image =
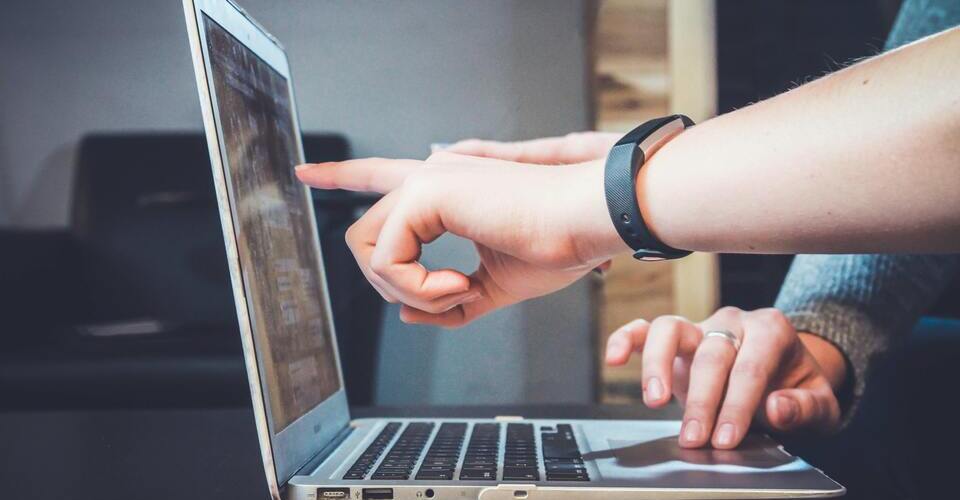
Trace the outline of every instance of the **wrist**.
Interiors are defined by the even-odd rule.
[[[798,335],[802,344],[815,360],[822,370],[825,376],[836,393],[843,387],[847,377],[847,367],[845,358],[843,354],[834,344],[819,336],[811,333],[801,332]]]
[[[571,193],[570,197],[574,202],[566,204],[567,213],[566,217],[569,223],[568,233],[577,254],[583,263],[592,266],[606,261],[619,254],[631,252],[631,250],[618,234],[607,209],[604,181],[605,158],[577,165],[570,166],[569,175],[563,184]]]
[[[689,243],[683,240],[672,225],[668,223],[671,218],[669,213],[671,209],[682,208],[677,206],[675,197],[682,187],[669,185],[675,181],[671,171],[676,168],[672,153],[677,149],[677,144],[688,132],[684,132],[667,143],[646,159],[635,180],[635,188],[638,206],[651,235],[667,245],[677,249],[691,250]]]

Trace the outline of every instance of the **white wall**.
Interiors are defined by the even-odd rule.
[[[345,132],[358,155],[424,157],[431,142],[447,142],[470,136],[504,139],[531,138],[588,128],[584,11],[587,0],[515,0],[291,1],[241,0],[242,4],[286,45],[291,59],[302,124],[305,130]],[[0,224],[35,227],[66,225],[74,150],[81,136],[92,131],[198,130],[202,127],[180,1],[110,0],[71,2],[60,0],[6,0],[0,24]],[[381,351],[379,399],[385,403],[494,403],[524,401],[556,402],[585,401],[592,395],[592,363],[564,363],[560,372],[557,360],[592,360],[593,319],[587,284],[580,284],[563,294],[501,312],[454,333],[401,325],[390,310]],[[447,238],[428,254],[433,263],[468,268],[475,265],[471,245]]]
[[[585,103],[584,43],[581,23],[584,0],[398,1],[249,0],[242,3],[288,46],[304,130],[346,132],[358,155],[423,156],[429,143],[473,136],[504,138],[531,137],[585,128],[589,124]],[[99,131],[200,129],[201,124],[180,1],[102,0],[67,2],[60,0],[6,0],[0,18],[0,200],[0,221],[28,226],[58,226],[66,223],[73,149],[84,132]]]

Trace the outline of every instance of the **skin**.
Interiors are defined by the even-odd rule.
[[[840,409],[835,393],[846,377],[843,357],[832,344],[814,335],[796,332],[782,313],[774,309],[743,311],[736,308],[722,308],[700,324],[676,316],[663,316],[648,322],[639,318],[612,333],[607,343],[606,363],[613,366],[623,365],[634,352],[642,356],[643,403],[652,408],[664,407],[674,396],[685,407],[679,442],[682,447],[695,448],[709,444],[720,449],[734,448],[741,442],[754,420],[776,431],[816,430],[830,431],[839,427]],[[735,334],[742,340],[739,351],[726,339],[714,337],[704,338],[704,334],[712,330],[724,330]]]
[[[636,180],[637,201],[653,234],[673,247],[700,251],[778,253],[960,252],[960,92],[960,29],[952,29],[859,63],[781,95],[699,124],[673,139],[647,160]],[[378,192],[386,195],[348,231],[347,241],[366,277],[387,301],[402,303],[402,320],[455,328],[495,309],[561,289],[616,255],[628,251],[609,220],[603,190],[604,156],[617,137],[604,134],[579,134],[520,143],[465,141],[424,161],[375,159],[297,166],[297,177],[313,187]],[[753,417],[774,428],[835,428],[838,417],[833,389],[844,379],[842,356],[832,345],[812,335],[798,334],[781,316],[767,310],[736,314],[724,308],[704,323],[658,318],[645,328],[641,322],[620,333],[607,361],[620,364],[634,351],[658,361],[644,362],[644,387],[651,406],[663,405],[672,393],[687,402],[682,445],[731,447],[740,442]],[[422,247],[448,231],[476,243],[481,265],[470,275],[454,269],[428,270],[419,263]],[[743,338],[739,354],[720,338],[698,342],[707,327],[727,329]],[[669,363],[690,365],[685,379],[665,371]],[[678,339],[675,348],[664,347],[661,338]],[[701,429],[685,441],[693,420]],[[650,388],[654,377],[661,390]]]

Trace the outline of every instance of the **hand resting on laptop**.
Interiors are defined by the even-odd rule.
[[[679,442],[682,447],[695,448],[709,444],[720,449],[734,448],[741,443],[754,420],[771,429],[781,431],[810,430],[828,432],[836,429],[840,422],[840,409],[835,391],[842,385],[846,376],[844,358],[838,349],[819,336],[797,332],[783,313],[773,308],[748,311],[726,306],[701,323],[695,323],[679,316],[662,316],[649,322],[639,318],[616,330],[607,340],[606,363],[613,366],[623,365],[634,352],[642,355],[642,382],[644,403],[651,408],[663,408],[674,396],[685,408]],[[721,335],[709,335],[708,332],[728,332],[738,339],[740,346]]]

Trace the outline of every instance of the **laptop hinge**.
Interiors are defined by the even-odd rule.
[[[320,465],[327,458],[334,453],[341,443],[342,444],[353,431],[353,427],[349,425],[345,425],[333,438],[331,441],[294,473],[294,476],[299,475],[308,475]]]

